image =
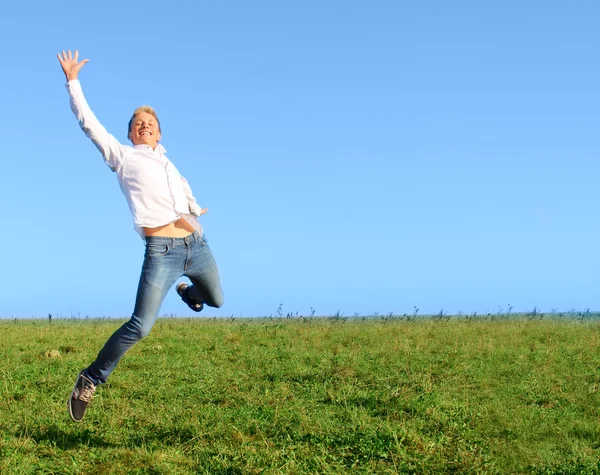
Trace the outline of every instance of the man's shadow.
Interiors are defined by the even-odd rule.
[[[122,444],[108,442],[105,437],[99,436],[95,431],[88,428],[81,427],[77,424],[70,430],[58,425],[54,424],[34,430],[28,429],[25,435],[38,443],[54,446],[62,450],[75,449],[83,446],[97,448],[122,447]],[[176,445],[193,443],[198,434],[194,428],[171,426],[166,427],[158,426],[152,426],[150,431],[145,431],[141,434],[127,436],[127,445],[133,447],[140,447],[152,443]],[[18,438],[24,436],[22,429],[14,434]]]
[[[50,426],[44,429],[41,429],[28,432],[27,436],[38,443],[43,442],[57,447],[63,450],[78,448],[82,446],[97,447],[101,447],[105,448],[114,446],[114,444],[108,442],[103,438],[96,435],[88,428],[83,429],[75,428],[69,431],[66,431],[56,426]]]

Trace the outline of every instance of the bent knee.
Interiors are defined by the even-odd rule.
[[[204,302],[207,304],[212,307],[217,308],[218,308],[222,307],[224,303],[224,299],[223,296],[219,296],[212,298],[211,301]]]

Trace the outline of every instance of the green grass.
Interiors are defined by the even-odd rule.
[[[108,384],[99,389],[82,424],[71,423],[65,408],[77,372],[91,362],[106,339],[120,325],[120,321],[0,321],[0,473],[166,473],[248,474],[407,473],[504,473],[565,474],[600,473],[600,324],[590,320],[506,318],[492,320],[431,318],[410,321],[393,319],[292,319],[241,320],[159,319],[150,336],[134,346],[121,362]]]

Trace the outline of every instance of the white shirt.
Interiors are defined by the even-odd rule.
[[[159,144],[154,150],[148,145],[143,144],[132,146],[121,144],[113,135],[109,134],[92,112],[85,98],[79,80],[70,80],[67,85],[70,96],[71,108],[83,130],[100,151],[108,167],[117,174],[118,182],[125,196],[132,215],[136,231],[144,238],[143,227],[153,228],[169,224],[183,217],[202,234],[202,229],[196,217],[200,216],[201,208],[196,202],[188,183],[165,154],[165,148]]]

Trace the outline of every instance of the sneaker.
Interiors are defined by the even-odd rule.
[[[96,385],[85,376],[84,371],[81,371],[77,379],[72,393],[68,401],[69,414],[73,421],[80,422],[83,418],[88,404],[96,391]]]
[[[176,290],[178,294],[187,305],[194,311],[199,312],[203,309],[203,304],[199,303],[193,302],[189,299],[188,294],[186,291],[189,287],[186,283],[181,283],[177,286]]]

